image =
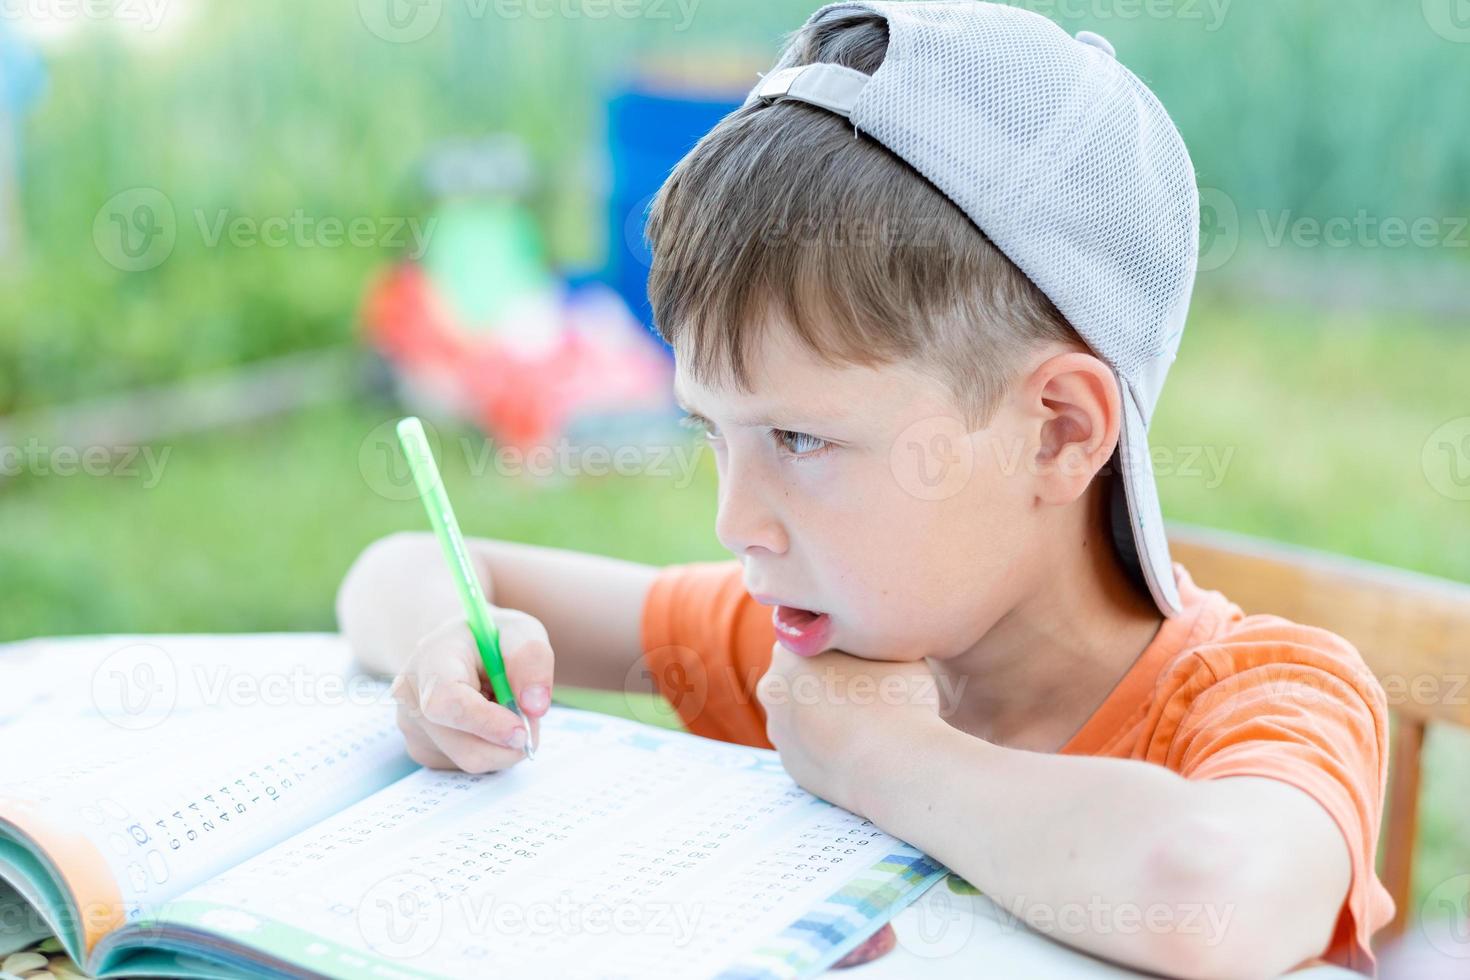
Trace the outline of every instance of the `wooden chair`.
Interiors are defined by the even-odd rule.
[[[1398,908],[1393,922],[1376,936],[1380,944],[1401,936],[1408,921],[1420,786],[1420,753],[1429,723],[1470,724],[1470,586],[1358,560],[1172,522],[1168,529],[1171,554],[1201,587],[1219,590],[1249,613],[1263,612],[1331,630],[1354,644],[1387,691],[1396,726],[1390,750],[1389,777],[1380,875]],[[1435,691],[1435,696],[1419,696],[1415,691]]]

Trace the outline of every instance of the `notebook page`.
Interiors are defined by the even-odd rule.
[[[366,678],[349,679],[347,649],[335,635],[102,637],[19,644],[0,650],[0,737],[11,750],[0,764],[0,816],[42,842],[84,904],[90,943],[107,928],[148,915],[171,897],[381,788],[416,768],[404,752],[385,684]]]
[[[545,717],[537,760],[488,776],[423,770],[180,897],[165,912],[165,921],[207,930],[325,975],[454,976],[530,973],[562,977],[705,976],[736,968],[760,976],[772,962],[789,975],[834,959],[940,876],[940,867],[856,816],[809,795],[786,775],[775,752],[743,748],[559,707]]]

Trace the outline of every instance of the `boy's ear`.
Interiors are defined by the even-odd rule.
[[[1024,386],[1026,408],[1036,422],[1036,448],[1032,463],[1039,499],[1050,504],[1067,504],[1081,497],[1096,475],[1108,462],[1118,442],[1122,419],[1120,397],[1113,369],[1091,353],[1072,351],[1047,358],[1031,372]]]

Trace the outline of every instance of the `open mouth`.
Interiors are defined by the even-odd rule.
[[[825,613],[778,604],[773,610],[772,620],[779,642],[790,651],[800,656],[812,656],[827,648],[831,629],[831,618]]]

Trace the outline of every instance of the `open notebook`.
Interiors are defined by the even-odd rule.
[[[420,769],[405,755],[385,683],[351,674],[346,646],[330,634],[263,634],[242,636],[96,637],[0,645],[0,949],[21,946],[40,932],[56,933],[74,959],[93,975],[462,977],[476,975],[793,977],[820,972],[943,876],[940,865],[868,823],[799,789],[774,754],[557,706],[544,722],[536,761],[484,776]]]

